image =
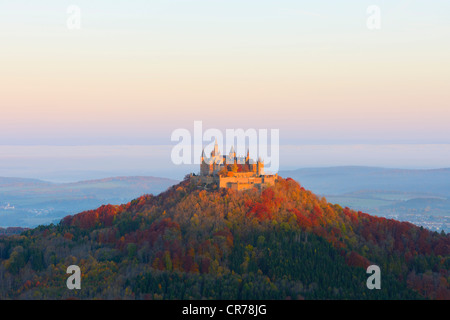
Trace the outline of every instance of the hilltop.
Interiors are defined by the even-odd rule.
[[[408,223],[376,217],[333,204],[305,189],[292,179],[280,179],[272,186],[261,191],[256,188],[244,191],[225,189],[205,190],[192,179],[187,178],[157,196],[144,195],[124,205],[107,205],[64,218],[58,225],[44,226],[26,231],[19,235],[0,238],[0,298],[24,298],[53,299],[76,297],[80,298],[183,299],[421,299],[449,299],[450,235],[426,230]],[[79,265],[83,274],[81,291],[71,291],[66,288],[66,269],[71,264]],[[367,275],[365,269],[370,263],[380,266],[382,274],[382,290],[368,290],[366,286]]]

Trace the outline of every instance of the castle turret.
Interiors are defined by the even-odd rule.
[[[236,153],[233,145],[230,150],[230,151],[229,155],[230,159],[234,160],[236,157]]]
[[[211,154],[212,156],[216,156],[220,155],[218,147],[217,139],[216,137],[215,142],[214,149],[212,153]]]
[[[205,155],[204,149],[203,149],[201,157],[200,174],[203,175],[210,175],[212,174],[214,169],[213,158],[206,158]]]
[[[260,175],[264,175],[264,161],[259,157],[256,166],[257,164],[257,174]]]

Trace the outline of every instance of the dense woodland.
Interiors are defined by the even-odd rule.
[[[12,227],[4,228],[0,227],[0,235],[8,235],[19,234],[29,229],[29,228],[16,227]]]
[[[98,299],[450,299],[450,235],[429,231],[411,224],[372,216],[332,204],[308,191],[291,179],[280,179],[274,186],[261,191],[255,189],[238,192],[226,189],[205,190],[188,178],[157,196],[146,195],[120,206],[108,205],[65,218],[57,225],[43,226],[14,235],[0,235],[0,299],[66,299],[71,298]],[[366,286],[366,266],[375,264],[381,267],[381,290],[369,290]],[[79,265],[82,272],[81,290],[68,290],[66,285],[68,265]]]

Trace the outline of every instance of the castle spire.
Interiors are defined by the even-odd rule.
[[[215,139],[214,154],[215,155],[219,155],[218,145],[217,140],[217,136]]]
[[[234,163],[234,162],[236,158],[236,153],[234,147],[235,146],[232,146],[229,153],[227,161],[227,163]]]

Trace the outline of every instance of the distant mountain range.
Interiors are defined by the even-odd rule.
[[[362,190],[386,190],[437,195],[446,197],[450,197],[450,168],[426,170],[391,169],[387,168],[369,167],[347,166],[343,167],[315,168],[305,168],[289,171],[280,171],[280,175],[284,177],[292,177],[293,179],[301,181],[302,185],[320,194],[331,194],[335,195],[339,194],[356,192]]]
[[[53,183],[35,179],[13,178],[0,177],[0,227],[32,227],[42,224],[48,224],[52,222],[58,222],[62,218],[67,215],[98,207],[104,204],[117,204],[129,201],[143,194],[158,194],[179,181],[164,178],[135,176],[137,177],[118,177],[70,183]]]

